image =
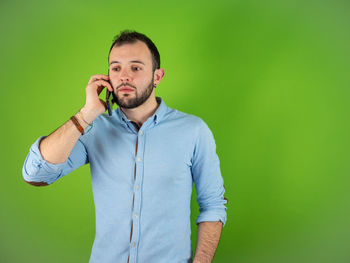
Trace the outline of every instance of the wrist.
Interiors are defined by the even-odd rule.
[[[74,116],[77,120],[79,124],[79,125],[83,128],[84,132],[89,125],[83,121],[81,114],[79,114],[79,112],[74,115]]]
[[[210,263],[212,262],[212,258],[208,257],[207,255],[201,254],[197,252],[197,254],[196,252],[193,260],[193,263]]]
[[[80,115],[78,111],[77,115],[78,115],[80,119],[84,119],[81,121],[83,122],[85,126],[91,125],[94,120],[99,114],[99,113],[94,110],[88,108],[84,106],[84,107],[80,109],[80,113],[81,113]]]

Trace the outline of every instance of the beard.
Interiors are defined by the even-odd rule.
[[[154,87],[153,86],[154,77],[152,75],[152,79],[150,82],[147,86],[145,90],[141,91],[136,88],[136,87],[129,84],[121,84],[124,85],[129,86],[135,89],[135,97],[131,98],[129,98],[133,95],[127,93],[121,94],[117,92],[113,92],[114,101],[119,107],[126,108],[130,109],[135,108],[143,104],[150,96],[152,92]]]

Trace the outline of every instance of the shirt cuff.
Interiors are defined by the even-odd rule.
[[[225,211],[213,210],[202,211],[197,218],[196,223],[197,225],[202,222],[206,222],[208,221],[213,222],[220,221],[223,223],[223,227],[226,223],[226,216],[227,218],[226,212],[226,208]]]
[[[67,161],[62,163],[54,164],[48,162],[44,160],[39,149],[39,145],[41,140],[48,136],[41,136],[34,142],[30,148],[30,150],[23,167],[23,176],[26,181],[40,182],[44,182],[51,183],[55,181],[58,175],[59,176],[63,169],[66,165]]]

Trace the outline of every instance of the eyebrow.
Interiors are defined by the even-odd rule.
[[[135,63],[139,63],[145,65],[142,61],[138,60],[133,60],[129,62]],[[111,65],[115,63],[121,63],[118,61],[113,61],[108,65]]]

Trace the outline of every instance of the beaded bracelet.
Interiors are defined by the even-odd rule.
[[[81,133],[83,136],[84,134],[84,129],[80,124],[77,118],[74,115],[70,118],[74,124]],[[85,132],[88,133],[90,131],[93,126],[93,121],[91,124],[87,123],[83,117],[82,113],[81,113],[79,109],[78,113],[83,121],[91,127]]]
[[[86,124],[90,126],[90,125],[92,125],[87,122],[85,120],[81,112],[81,111],[80,109],[77,113],[81,116],[81,118]]]
[[[90,126],[90,128],[85,132],[87,133],[91,130],[93,126],[93,122],[90,124],[87,122],[86,121],[84,118],[82,112],[81,114],[81,109],[76,113],[79,114],[81,118],[86,124]]]

